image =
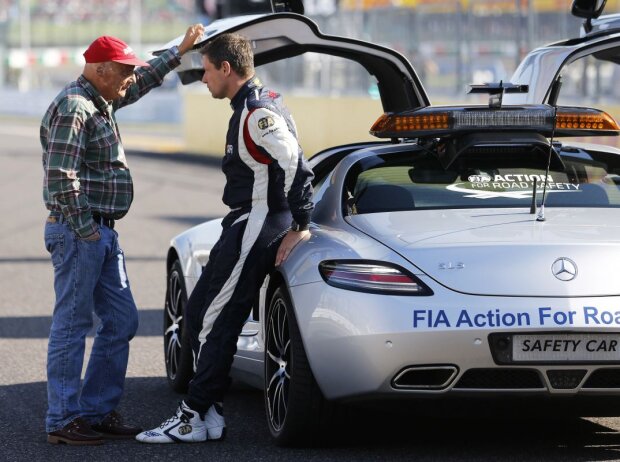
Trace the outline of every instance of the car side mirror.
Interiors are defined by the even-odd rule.
[[[598,18],[602,13],[604,9],[607,0],[574,0],[572,5],[571,12],[574,16],[588,19],[589,20]]]

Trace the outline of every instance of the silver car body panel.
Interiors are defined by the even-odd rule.
[[[521,209],[477,209],[379,213],[350,217],[350,223],[407,258],[426,274],[447,288],[462,293],[490,296],[575,297],[620,295],[620,289],[616,277],[620,270],[620,211],[613,209],[548,209],[546,222],[539,222],[525,207]],[[568,284],[555,277],[551,270],[553,263],[560,257],[569,257],[588,278],[577,277]]]
[[[322,391],[330,399],[354,398],[362,396],[443,394],[459,390],[458,383],[463,373],[471,368],[498,368],[492,356],[488,338],[489,332],[532,333],[567,332],[567,325],[559,325],[552,317],[558,313],[574,312],[570,330],[620,333],[619,327],[597,325],[592,314],[596,308],[597,315],[605,311],[618,315],[620,308],[620,297],[594,298],[555,298],[543,299],[519,297],[503,299],[459,294],[434,284],[427,278],[422,278],[435,292],[434,297],[412,297],[377,295],[353,292],[331,287],[323,283],[308,284],[291,288],[292,299],[297,300],[296,313],[310,365]],[[390,382],[405,366],[452,365],[459,371],[453,382],[442,390],[395,390]],[[558,390],[548,385],[538,392],[575,394],[583,391],[578,387],[568,390]],[[600,366],[562,365],[563,369],[586,369],[590,372]]]
[[[620,46],[620,31],[608,35],[588,37],[580,40],[561,42],[536,49],[529,53],[514,72],[510,80],[513,84],[529,84],[529,93],[513,93],[504,95],[503,104],[508,105],[539,104],[547,101],[552,83],[566,66],[575,61],[591,54]]]
[[[221,223],[222,219],[215,219],[201,224],[189,229],[173,238],[170,245],[177,255],[182,267],[186,289],[188,294],[192,292],[204,266],[206,265],[209,255],[211,249],[217,241],[221,232]]]
[[[567,147],[568,146],[583,149],[587,151],[592,151],[607,152],[615,154],[620,156],[620,148],[612,146],[604,145],[596,143],[591,143],[564,140]]]
[[[616,29],[620,29],[620,14],[609,14],[591,20],[591,24],[592,30],[587,34],[583,26],[581,32],[581,36],[583,37],[600,33],[607,33]]]

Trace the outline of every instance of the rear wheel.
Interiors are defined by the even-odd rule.
[[[290,299],[285,288],[281,287],[276,290],[271,300],[266,320],[265,351],[264,397],[269,430],[278,446],[295,446],[310,445],[319,441],[321,436],[327,429],[322,424],[331,413],[332,405],[325,400],[314,378],[307,359]]]
[[[168,275],[168,280],[164,314],[164,351],[168,383],[173,390],[180,393],[185,393],[193,373],[191,348],[189,340],[189,333],[186,328],[186,316],[187,296],[180,262],[175,260]]]

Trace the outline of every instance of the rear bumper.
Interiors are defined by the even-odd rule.
[[[459,394],[476,394],[609,395],[620,394],[620,360],[611,363],[567,364],[500,364],[493,355],[490,335],[500,333],[564,333],[575,332],[620,334],[620,325],[603,323],[601,313],[620,311],[620,297],[588,299],[548,299],[468,296],[447,291],[428,297],[375,295],[338,289],[322,283],[313,283],[291,288],[297,319],[308,358],[317,381],[327,399],[354,399],[358,398],[424,396]],[[569,318],[565,313],[576,312]]]

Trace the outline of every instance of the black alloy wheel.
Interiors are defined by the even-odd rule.
[[[281,286],[275,292],[270,301],[265,323],[264,396],[268,426],[275,443],[280,446],[305,446],[321,442],[329,425],[328,422],[333,416],[334,405],[326,401],[313,376],[304,348],[291,301],[285,286]]]
[[[180,263],[177,259],[169,270],[164,315],[164,353],[168,383],[173,390],[179,393],[186,393],[193,371],[191,347],[189,340],[189,333],[185,327],[185,311],[187,303],[187,295]]]
[[[266,382],[265,395],[267,410],[267,414],[271,428],[277,432],[281,431],[286,417],[290,382],[291,357],[290,353],[291,343],[289,333],[287,310],[284,300],[279,297],[274,299],[270,309],[267,327],[267,340],[265,350],[265,362]]]

